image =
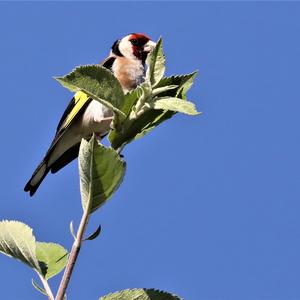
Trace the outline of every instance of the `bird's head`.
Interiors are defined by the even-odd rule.
[[[131,59],[136,60],[140,60],[144,63],[146,59],[148,54],[156,45],[156,43],[151,40],[147,35],[140,33],[132,33],[115,42],[112,47],[112,53],[117,56],[122,56]]]

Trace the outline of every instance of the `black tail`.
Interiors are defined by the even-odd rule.
[[[44,160],[43,160],[38,167],[37,167],[32,176],[25,186],[24,189],[25,192],[29,192],[31,197],[32,196],[33,196],[36,191],[43,180],[46,176],[50,170],[50,169],[47,165],[46,161]]]

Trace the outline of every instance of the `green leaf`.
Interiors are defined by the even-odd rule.
[[[176,97],[177,96],[179,98],[186,99],[186,94],[189,89],[190,89],[193,84],[193,82],[198,73],[198,71],[194,71],[193,73],[189,74],[186,78],[186,79],[181,85],[178,89]]]
[[[176,112],[164,110],[148,110],[150,111],[146,112],[145,116],[149,115],[151,112],[151,117],[152,121],[147,123],[147,125],[143,127],[142,131],[135,136],[135,139],[137,139],[144,136],[144,135],[148,133],[156,127],[165,121],[173,117],[176,113]]]
[[[103,67],[99,65],[88,65],[86,66],[81,66],[76,68],[70,73],[63,77],[55,77],[55,79],[65,87],[73,92],[82,91],[92,98],[99,101],[104,105],[112,109],[116,113],[120,116],[126,116],[121,110],[124,104],[124,94],[121,85],[112,72]]]
[[[172,90],[173,91],[168,91],[160,94],[159,96],[162,97],[175,97],[183,99],[186,99],[186,94],[189,89],[192,85],[193,81],[195,78],[198,72],[196,71],[189,74],[174,76],[169,77],[165,77],[158,83],[156,87],[157,89],[163,87],[171,85],[177,85],[177,88]]]
[[[101,232],[101,225],[97,226],[99,227],[93,232],[95,233],[93,233],[86,238],[85,237],[84,241],[88,240],[92,240],[98,237]]]
[[[148,81],[151,83],[152,87],[155,87],[163,77],[165,70],[165,57],[163,52],[162,43],[162,38],[160,38],[157,43],[155,48],[151,51],[147,57],[146,63],[148,67],[146,73],[146,81]]]
[[[43,287],[39,286],[39,285],[33,278],[31,281],[34,288],[38,291],[44,295],[48,297],[48,295],[46,291]]]
[[[126,116],[129,116],[130,112],[131,112],[132,108],[136,103],[137,102],[142,91],[140,86],[137,87],[137,88],[131,91],[125,95],[124,106],[122,107],[122,111],[124,112]]]
[[[176,113],[172,111],[167,111],[150,109],[146,111],[136,119],[124,124],[123,131],[119,132],[115,130],[112,130],[109,135],[109,139],[111,146],[115,149],[122,147],[130,142],[143,136],[164,121],[172,117]]]
[[[169,119],[179,111],[184,113],[188,113],[193,115],[198,113],[197,112],[194,107],[194,105],[189,103],[185,105],[181,102],[177,103],[181,105],[174,107],[174,102],[167,103],[166,106],[162,106],[163,102],[158,102],[155,107],[155,109],[148,109],[154,106],[152,103],[159,99],[154,96],[159,95],[160,98],[178,98],[182,101],[183,99],[186,100],[186,93],[192,84],[197,72],[194,72],[189,74],[178,76],[165,77],[161,79],[146,102],[150,106],[146,109],[135,119],[126,119],[122,124],[122,126],[111,131],[109,135],[109,140],[113,148],[116,149],[125,145],[134,140],[143,136],[166,120]],[[142,94],[143,87],[141,86],[130,95],[131,99],[131,110],[139,103],[138,99]],[[126,112],[127,116],[132,115],[132,112]],[[161,104],[161,110],[159,108]]]
[[[124,161],[120,157],[116,151],[111,148],[106,148],[102,145],[97,143],[95,136],[92,137],[89,142],[82,138],[79,154],[80,189],[83,209],[91,213],[93,212],[107,201],[117,189],[122,181],[125,173],[126,166]]]
[[[154,97],[160,94],[168,91],[171,90],[177,89],[180,86],[176,85],[168,85],[170,86],[165,86],[157,88],[153,90],[152,97]]]
[[[54,243],[36,242],[36,255],[42,270],[42,274],[46,280],[56,275],[60,272],[62,271],[65,266],[67,261],[68,253],[66,249],[60,245]]]
[[[151,289],[128,289],[118,292],[109,294],[100,298],[99,300],[182,300],[182,299],[175,295],[162,291]]]
[[[69,227],[72,237],[73,235],[74,240],[76,240],[76,237],[73,224],[73,221],[71,221]]]
[[[60,245],[52,243],[48,243],[36,242],[35,238],[32,233],[32,229],[25,224],[17,221],[0,221],[0,252],[8,256],[18,259],[34,269],[46,279],[46,280],[52,277],[61,271],[65,266],[67,258],[67,251]]]
[[[140,85],[140,92],[138,100],[136,103],[134,107],[134,113],[129,116],[130,119],[135,118],[141,114],[145,111],[145,105],[148,104],[147,106],[149,106],[149,102],[150,104],[152,100],[152,89],[151,85],[147,82],[145,82]]]
[[[137,88],[131,91],[125,95],[124,105],[122,106],[122,110],[126,116],[126,118],[121,117],[121,118],[116,114],[114,115],[114,119],[112,123],[112,128],[113,128],[118,131],[122,130],[124,122],[127,120],[134,106],[138,100],[139,99],[139,95],[142,93],[142,89],[141,86],[138,86]]]
[[[36,256],[36,243],[35,238],[32,233],[32,229],[25,224],[17,221],[10,221],[6,220],[0,222],[0,252],[6,255],[14,258],[19,260],[38,271],[41,275],[42,273],[38,260]]]
[[[164,97],[166,98],[157,98],[157,99],[153,104],[153,108],[156,109],[171,110],[171,111],[184,113],[190,115],[198,115],[199,113],[196,109],[194,103],[182,100],[183,99],[175,98],[171,98]]]

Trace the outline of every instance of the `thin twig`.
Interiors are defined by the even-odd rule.
[[[41,281],[46,292],[48,296],[48,299],[50,300],[54,300],[54,296],[50,287],[47,280],[40,274],[37,272],[38,275]]]
[[[85,209],[81,219],[79,227],[77,233],[76,238],[74,241],[71,252],[69,256],[63,276],[56,296],[55,300],[63,300],[64,298],[65,293],[70,280],[72,273],[74,267],[80,250],[83,237],[89,218],[89,210]]]

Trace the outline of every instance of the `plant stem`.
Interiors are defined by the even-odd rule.
[[[56,296],[55,300],[63,300],[64,298],[65,293],[70,280],[72,273],[74,267],[80,250],[83,237],[89,218],[89,210],[85,209],[81,219],[79,227],[77,233],[76,238],[74,241],[71,252],[69,256],[63,276]]]
[[[37,272],[38,275],[41,281],[46,292],[48,296],[48,299],[50,300],[54,300],[54,296],[50,287],[47,280],[40,274]]]
[[[125,146],[124,143],[123,145],[118,148],[117,149],[116,151],[120,156],[121,152]]]

